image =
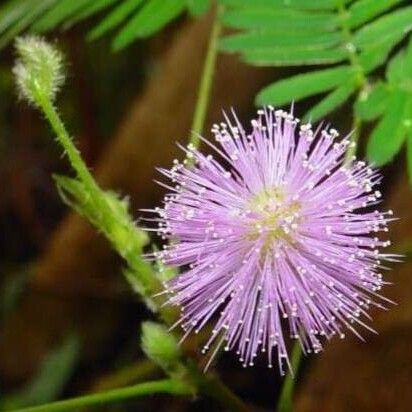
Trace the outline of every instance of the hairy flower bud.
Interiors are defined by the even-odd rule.
[[[13,69],[20,97],[37,106],[39,105],[39,98],[45,97],[53,101],[57,93],[64,82],[63,55],[58,49],[41,38],[36,36],[18,37],[15,43],[18,59]]]
[[[178,373],[183,369],[180,361],[181,353],[178,343],[175,338],[163,325],[151,321],[147,321],[142,324],[142,329],[141,346],[146,355],[154,362],[160,366],[169,373]]]

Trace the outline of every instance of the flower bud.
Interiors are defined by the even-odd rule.
[[[36,36],[18,37],[15,43],[18,59],[13,69],[20,97],[28,101],[36,106],[39,106],[39,97],[47,98],[53,101],[57,93],[64,82],[63,55],[58,49],[41,38]]]
[[[181,353],[178,343],[173,335],[167,331],[166,327],[158,323],[147,321],[142,324],[141,346],[146,355],[154,362],[160,366],[170,374],[182,372]]]

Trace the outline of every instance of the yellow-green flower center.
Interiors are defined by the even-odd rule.
[[[289,200],[282,187],[271,187],[273,188],[265,189],[253,197],[249,204],[249,207],[253,214],[257,216],[250,234],[253,240],[265,235],[265,249],[271,245],[276,241],[281,240],[293,243],[293,233],[298,227],[300,220],[300,216],[299,212],[301,208],[301,204],[296,200]]]

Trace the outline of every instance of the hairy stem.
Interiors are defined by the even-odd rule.
[[[367,82],[367,78],[364,72],[364,70],[360,62],[357,51],[353,44],[354,43],[353,34],[350,28],[347,23],[347,12],[344,0],[339,0],[337,7],[338,14],[340,26],[345,43],[346,49],[348,53],[348,58],[349,62],[356,72],[357,77],[357,81],[360,87],[364,87]]]
[[[346,47],[348,54],[348,59],[350,64],[356,72],[356,79],[360,89],[362,90],[366,85],[368,81],[367,77],[361,64],[359,59],[357,50],[353,45],[353,34],[347,23],[347,10],[345,6],[345,2],[343,0],[339,0],[337,7],[341,30],[346,43]],[[354,114],[353,126],[352,131],[351,141],[357,143],[360,136],[360,129],[361,123],[359,118]],[[350,164],[352,158],[356,153],[357,145],[348,148],[345,158],[345,164]]]
[[[195,108],[191,130],[191,135],[189,143],[198,148],[200,144],[199,134],[202,133],[204,125],[207,109],[210,97],[218,50],[218,41],[221,30],[220,15],[222,11],[221,7],[218,5],[209,39],[207,52],[202,71]]]
[[[80,180],[81,180],[92,190],[97,190],[97,186],[93,177],[82,159],[80,154],[74,144],[50,99],[39,90],[36,94],[36,99],[43,112],[50,124],[54,132],[59,143],[68,157],[71,165],[76,172]]]
[[[293,412],[293,391],[295,383],[295,378],[293,374],[297,375],[297,374],[302,356],[302,350],[299,342],[296,342],[293,347],[291,359],[291,364],[293,373],[288,373],[284,381],[278,403],[277,408],[277,412]]]
[[[181,395],[186,396],[193,395],[193,388],[185,382],[172,379],[163,379],[165,380],[150,381],[119,389],[114,389],[109,391],[83,396],[61,401],[54,402],[47,404],[16,410],[16,412],[51,412],[77,410],[82,407],[88,406],[92,406],[111,403],[146,395],[157,393],[166,393],[174,395]]]
[[[117,252],[126,260],[130,267],[138,273],[139,279],[145,287],[140,293],[145,297],[149,297],[159,290],[159,283],[155,276],[152,266],[141,258],[140,242],[136,244],[129,242],[131,244],[126,245],[118,243],[123,239],[115,236],[116,231],[122,231],[126,234],[139,236],[138,230],[130,217],[126,222],[118,222],[114,216],[112,207],[104,193],[98,185],[85,164],[79,152],[68,133],[58,113],[49,97],[38,90],[35,95],[38,104],[55,133],[56,138],[58,142],[63,149],[68,158],[71,165],[75,171],[79,180],[83,183],[88,196],[88,201],[93,205],[93,209],[99,213],[99,223],[91,222],[108,237]]]

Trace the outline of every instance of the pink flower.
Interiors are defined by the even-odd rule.
[[[186,150],[188,161],[175,163],[171,170],[160,169],[175,185],[165,197],[163,208],[157,208],[159,226],[157,231],[169,241],[162,251],[154,254],[165,263],[182,267],[182,273],[165,284],[169,304],[180,306],[182,311],[179,323],[187,333],[197,333],[208,321],[215,322],[213,332],[203,350],[207,351],[213,345],[212,359],[221,345],[227,350],[235,350],[244,366],[252,365],[259,351],[266,352],[269,368],[273,363],[273,357],[277,358],[280,370],[284,374],[284,364],[290,365],[283,331],[288,330],[291,338],[298,339],[305,352],[317,352],[322,349],[323,341],[337,335],[343,338],[346,328],[359,336],[358,327],[371,329],[364,321],[370,319],[367,310],[372,306],[382,307],[379,291],[384,283],[381,272],[383,260],[395,260],[395,255],[382,254],[378,249],[391,243],[378,237],[379,232],[386,232],[392,213],[372,209],[380,202],[381,194],[375,187],[381,179],[379,173],[362,161],[344,163],[345,154],[351,143],[348,136],[339,141],[336,130],[319,128],[314,132],[310,124],[298,125],[300,121],[288,113],[268,107],[258,111],[258,117],[251,122],[251,131],[246,131],[235,116],[212,128],[218,146],[203,139],[216,153],[219,161],[211,155],[205,155],[189,145]]]

